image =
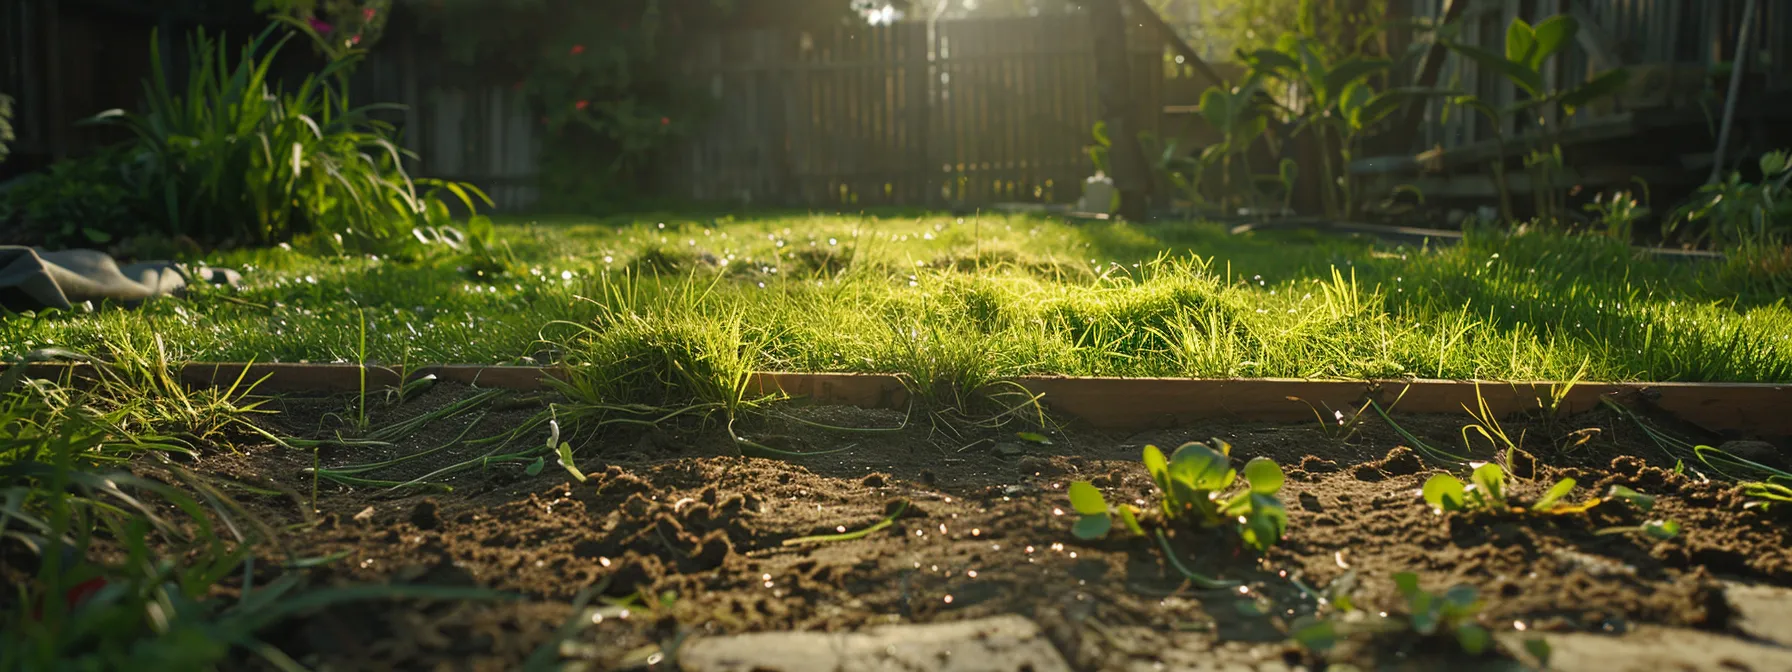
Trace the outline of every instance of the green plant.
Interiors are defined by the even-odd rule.
[[[1742,495],[1750,500],[1744,504],[1744,508],[1758,508],[1766,510],[1782,504],[1792,505],[1792,481],[1758,481],[1742,483],[1739,487]]]
[[[1445,633],[1454,638],[1466,653],[1477,656],[1486,651],[1491,643],[1490,633],[1476,621],[1476,616],[1484,604],[1474,587],[1465,584],[1452,587],[1440,595],[1421,589],[1417,573],[1402,572],[1394,575],[1393,580],[1406,601],[1407,619],[1413,631],[1422,636]]]
[[[1320,149],[1324,201],[1329,215],[1353,216],[1359,204],[1351,182],[1342,175],[1342,167],[1349,164],[1363,137],[1395,111],[1416,100],[1444,95],[1442,91],[1419,87],[1405,87],[1376,92],[1369,80],[1395,66],[1391,60],[1353,55],[1338,58],[1316,38],[1288,34],[1277,40],[1275,47],[1238,55],[1251,69],[1251,81],[1272,80],[1292,85],[1298,90],[1297,98],[1272,104],[1284,118],[1294,121],[1294,133],[1313,132]],[[1203,112],[1208,101],[1203,97]]]
[[[1200,99],[1200,108],[1203,119],[1222,135],[1221,142],[1208,146],[1199,154],[1190,184],[1198,189],[1207,171],[1217,166],[1221,172],[1222,193],[1218,200],[1223,204],[1232,204],[1235,198],[1241,204],[1256,205],[1256,193],[1254,185],[1241,196],[1234,186],[1234,160],[1238,161],[1245,175],[1251,175],[1248,153],[1253,144],[1267,132],[1269,120],[1259,109],[1260,82],[1254,78],[1243,86],[1229,89],[1223,86],[1213,86],[1204,91]]]
[[[1558,108],[1564,116],[1573,116],[1579,108],[1620,91],[1629,82],[1630,72],[1623,68],[1606,69],[1586,81],[1561,88],[1550,88],[1544,66],[1550,58],[1573,43],[1580,28],[1578,21],[1568,15],[1555,15],[1533,25],[1517,18],[1508,26],[1503,55],[1448,37],[1440,39],[1448,48],[1475,62],[1486,73],[1499,75],[1517,87],[1521,94],[1519,101],[1502,107],[1475,95],[1454,95],[1452,102],[1484,115],[1492,124],[1501,150],[1493,170],[1501,198],[1502,216],[1513,218],[1510,194],[1503,167],[1505,144],[1511,120],[1525,114],[1541,119],[1543,135],[1526,149],[1525,162],[1534,172],[1537,215],[1545,221],[1562,223],[1566,217],[1566,182],[1559,135],[1563,121],[1555,118],[1551,106]]]
[[[415,227],[439,225],[447,210],[434,193],[420,195],[401,165],[401,151],[390,138],[392,127],[369,116],[371,111],[389,106],[350,107],[344,87],[346,70],[354,58],[336,59],[289,90],[272,79],[269,72],[292,33],[276,38],[277,23],[246,44],[234,60],[223,42],[199,32],[189,37],[187,90],[176,91],[159,49],[151,52],[151,78],[145,83],[145,111],[109,110],[90,121],[129,129],[135,139],[126,149],[131,162],[142,169],[131,183],[147,217],[158,219],[164,234],[183,235],[213,245],[262,245],[282,242],[302,233],[317,233],[340,250],[379,251],[411,239]],[[472,200],[463,184],[450,188],[471,208]]]
[[[1593,214],[1595,229],[1614,238],[1626,241],[1630,240],[1636,223],[1650,215],[1650,209],[1645,202],[1648,197],[1648,185],[1639,178],[1632,178],[1641,186],[1642,194],[1641,200],[1630,191],[1622,190],[1608,194],[1603,193],[1596,196],[1594,202],[1583,205],[1583,210]]]
[[[1477,467],[1472,473],[1471,484],[1466,486],[1455,477],[1447,473],[1435,474],[1427,480],[1421,491],[1422,498],[1438,513],[1463,510],[1482,510],[1496,512],[1562,514],[1586,511],[1603,501],[1596,497],[1579,504],[1563,502],[1577,484],[1573,478],[1564,478],[1556,483],[1540,498],[1528,507],[1516,506],[1509,502],[1505,471],[1500,465],[1489,463]]]
[[[1196,441],[1181,445],[1167,460],[1159,448],[1147,445],[1144,451],[1144,463],[1159,488],[1161,497],[1158,512],[1166,522],[1190,523],[1202,527],[1216,527],[1229,521],[1237,521],[1237,531],[1247,546],[1263,552],[1280,540],[1287,526],[1287,511],[1276,496],[1285,481],[1282,470],[1274,461],[1264,457],[1252,458],[1243,469],[1247,487],[1231,496],[1224,493],[1233,486],[1240,472],[1229,467],[1230,444],[1213,438],[1218,450]],[[1143,534],[1138,508],[1125,504],[1111,509],[1091,483],[1079,481],[1072,483],[1069,493],[1073,507],[1081,516],[1072,531],[1080,538],[1093,539],[1105,536],[1112,527],[1112,517],[1118,517],[1130,532]]]
[[[1334,612],[1320,616],[1298,618],[1290,627],[1290,637],[1309,650],[1320,652],[1331,650],[1340,639],[1362,633],[1409,633],[1424,638],[1443,636],[1452,639],[1466,654],[1478,656],[1497,646],[1490,632],[1477,620],[1484,603],[1475,587],[1459,583],[1440,594],[1424,590],[1416,573],[1400,572],[1391,577],[1404,602],[1404,613],[1392,611],[1383,618],[1370,617],[1357,607],[1347,594],[1352,581],[1341,579],[1333,584],[1345,583],[1344,590],[1336,593],[1329,587],[1321,606]],[[1524,642],[1525,649],[1540,659],[1548,660],[1548,645],[1539,639]]]
[[[1688,203],[1675,210],[1667,222],[1670,233],[1687,226],[1694,241],[1706,241],[1721,248],[1760,249],[1781,249],[1792,237],[1792,181],[1792,154],[1781,150],[1765,153],[1759,160],[1760,184],[1745,183],[1740,172],[1732,172],[1722,181],[1701,186]]]
[[[24,177],[0,195],[0,222],[16,226],[34,240],[51,247],[80,247],[107,243],[140,227],[142,201],[131,185],[134,171],[127,154],[116,151],[104,151],[92,156],[54,163],[45,171]]]

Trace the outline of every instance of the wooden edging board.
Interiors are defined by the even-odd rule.
[[[1499,418],[1541,409],[1554,402],[1559,412],[1575,413],[1596,408],[1602,397],[1615,396],[1627,404],[1666,414],[1716,434],[1741,438],[1778,439],[1792,437],[1792,384],[1683,383],[1580,383],[1413,380],[1178,379],[1027,376],[1012,379],[1055,413],[1100,428],[1153,428],[1183,425],[1202,420],[1294,422],[1313,421],[1316,413],[1353,412],[1371,399],[1396,414],[1461,414],[1484,403]],[[241,379],[263,393],[353,392],[362,386],[363,368],[354,364],[196,363],[183,366],[179,375],[190,386],[226,387]],[[764,372],[748,381],[749,392],[784,395],[809,403],[895,409],[907,408],[910,393],[899,376],[882,374]],[[480,387],[526,390],[543,389],[548,378],[564,375],[559,367],[440,365],[401,371],[379,366],[364,367],[367,390],[388,388],[422,376]],[[56,379],[80,372],[84,365],[35,364],[27,372],[34,377]]]

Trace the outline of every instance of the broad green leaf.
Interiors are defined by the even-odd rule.
[[[1652,509],[1655,497],[1644,494],[1622,485],[1613,485],[1608,492],[1607,498],[1616,498],[1625,500],[1634,506],[1640,511],[1647,512]]]
[[[1104,513],[1097,515],[1084,515],[1073,525],[1072,534],[1081,539],[1090,540],[1104,537],[1112,527],[1112,519]]]
[[[1542,75],[1536,71],[1529,69],[1520,63],[1508,60],[1497,54],[1492,53],[1471,45],[1450,42],[1446,44],[1453,50],[1473,60],[1482,67],[1500,74],[1517,85],[1532,97],[1541,97],[1543,88]]]
[[[1544,62],[1573,41],[1580,27],[1577,20],[1566,14],[1558,14],[1547,19],[1536,25],[1533,32],[1534,40],[1534,48],[1525,64],[1532,69],[1541,71]]]
[[[1524,640],[1523,646],[1526,651],[1536,658],[1541,667],[1547,668],[1552,652],[1552,648],[1545,639],[1538,638]]]
[[[1326,78],[1330,68],[1321,54],[1312,49],[1308,41],[1302,40],[1296,44],[1296,51],[1302,63],[1302,73],[1316,103],[1321,109],[1330,106],[1330,90],[1326,88]]]
[[[1430,593],[1419,591],[1408,596],[1411,623],[1414,631],[1422,635],[1429,635],[1436,631],[1441,619],[1437,607],[1437,598]]]
[[[1375,97],[1371,86],[1361,81],[1351,83],[1345,86],[1338,99],[1339,111],[1351,129],[1359,129],[1363,126],[1362,115],[1363,108]]]
[[[1421,87],[1401,87],[1386,91],[1376,95],[1364,104],[1358,114],[1358,124],[1363,127],[1372,126],[1407,104],[1422,102],[1427,99],[1457,95],[1451,91]]]
[[[1559,102],[1569,114],[1573,114],[1576,109],[1596,100],[1618,93],[1629,84],[1631,73],[1628,69],[1618,68],[1599,73],[1587,82],[1565,93],[1560,97]]]
[[[1232,449],[1231,444],[1217,437],[1212,437],[1208,442],[1221,454],[1229,457]]]
[[[1130,505],[1122,505],[1118,507],[1119,514],[1126,529],[1138,535],[1144,535],[1145,533],[1137,518],[1134,507]]]
[[[1240,60],[1248,64],[1254,69],[1263,73],[1298,73],[1301,69],[1301,63],[1286,53],[1272,49],[1260,49],[1247,54],[1240,52]]]
[[[1508,27],[1506,34],[1504,55],[1507,60],[1521,64],[1528,64],[1538,45],[1534,29],[1524,19],[1514,19]]]
[[[1503,503],[1505,499],[1505,474],[1502,468],[1497,464],[1489,463],[1476,468],[1471,475],[1471,479],[1484,495],[1490,499],[1493,504]]]
[[[1308,650],[1322,652],[1330,650],[1339,641],[1335,626],[1330,621],[1315,619],[1309,616],[1295,623],[1290,634],[1292,639]]]
[[[112,235],[102,230],[90,227],[82,227],[82,233],[90,242],[98,244],[104,244],[112,240]]]
[[[1148,445],[1144,448],[1142,461],[1161,491],[1167,495],[1169,491],[1168,470],[1167,461],[1160,449],[1153,445]]]
[[[1762,155],[1759,161],[1759,166],[1764,176],[1771,177],[1777,176],[1789,167],[1788,154],[1784,151],[1772,151]]]
[[[1645,534],[1655,538],[1664,540],[1671,539],[1679,535],[1681,527],[1676,521],[1668,520],[1652,520],[1645,523],[1642,527]]]
[[[1050,438],[1042,434],[1033,432],[1017,432],[1016,436],[1022,440],[1041,445],[1052,445],[1053,443]]]
[[[1068,488],[1068,495],[1074,510],[1083,515],[1106,515],[1108,508],[1105,499],[1100,491],[1088,481],[1073,481]]]
[[[1449,588],[1442,596],[1443,614],[1451,617],[1472,615],[1479,608],[1479,593],[1472,585],[1460,584]]]
[[[544,467],[545,463],[545,459],[540,456],[525,468],[525,473],[529,476],[536,476],[540,474]]]
[[[1561,500],[1571,492],[1576,485],[1576,481],[1571,478],[1564,478],[1556,483],[1546,494],[1533,505],[1533,510],[1540,511],[1546,510]]]
[[[1384,59],[1367,59],[1352,57],[1336,64],[1330,71],[1325,73],[1323,83],[1328,96],[1341,101],[1343,92],[1350,84],[1357,83],[1380,71],[1388,69],[1393,63]]]
[[[1171,455],[1169,466],[1170,479],[1174,483],[1180,481],[1196,490],[1209,491],[1223,489],[1229,469],[1226,456],[1199,442],[1190,442],[1182,445]]]
[[[1409,598],[1420,592],[1419,579],[1417,574],[1412,572],[1400,572],[1395,574],[1391,577],[1400,593]]]
[[[1285,479],[1284,473],[1278,464],[1266,457],[1256,457],[1247,462],[1244,469],[1244,475],[1253,493],[1272,495],[1279,491],[1283,486]]]
[[[1280,540],[1285,532],[1288,520],[1286,511],[1279,501],[1270,496],[1252,493],[1250,497],[1251,503],[1251,510],[1241,531],[1241,536],[1247,545],[1260,551],[1265,551]]]
[[[1232,128],[1232,118],[1231,101],[1226,92],[1216,86],[1208,88],[1201,96],[1199,102],[1200,113],[1213,128],[1223,133]]]
[[[1483,627],[1471,622],[1457,625],[1455,631],[1455,635],[1463,650],[1468,654],[1478,656],[1486,650],[1491,641],[1490,633]]]
[[[1194,506],[1206,501],[1205,494],[1186,481],[1176,479],[1173,475],[1165,501],[1166,507],[1175,515],[1181,515]]]
[[[1466,497],[1464,486],[1457,478],[1449,474],[1439,473],[1428,479],[1422,489],[1422,495],[1425,502],[1438,512],[1456,511],[1464,508]]]

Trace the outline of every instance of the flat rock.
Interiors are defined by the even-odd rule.
[[[1732,636],[1690,629],[1654,626],[1641,626],[1620,636],[1589,633],[1565,633],[1544,635],[1552,650],[1548,669],[1565,671],[1638,672],[1729,670],[1762,672],[1792,670],[1792,649],[1749,641]],[[1503,636],[1510,650],[1522,650],[1522,638],[1513,633]]]
[[[1731,622],[1737,629],[1751,637],[1785,646],[1792,647],[1792,590],[1778,587],[1725,582],[1725,596],[1735,613]]]
[[[1033,621],[1016,615],[1003,615],[984,619],[935,624],[879,626],[855,633],[785,632],[697,638],[684,644],[677,657],[682,669],[693,672],[831,672],[841,670],[924,672],[1069,672],[1070,666]]]

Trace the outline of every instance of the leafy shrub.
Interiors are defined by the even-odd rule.
[[[52,246],[66,246],[104,243],[141,225],[142,219],[135,210],[140,200],[128,186],[129,178],[123,155],[118,152],[103,152],[98,155],[54,164],[45,172],[24,177],[0,197],[0,222],[14,227],[26,240]]]
[[[266,245],[307,233],[322,234],[340,250],[379,250],[410,244],[415,228],[445,225],[448,211],[434,191],[422,196],[401,165],[402,152],[389,138],[393,128],[368,114],[381,106],[351,107],[340,88],[341,75],[354,59],[336,59],[289,90],[269,77],[273,62],[292,34],[276,38],[277,23],[246,45],[236,59],[231,59],[224,44],[200,32],[190,37],[188,49],[191,64],[186,91],[175,91],[160,55],[152,51],[152,78],[145,84],[147,106],[143,112],[107,111],[92,121],[124,127],[136,136],[127,151],[129,162],[141,165],[141,175],[131,183],[146,215],[168,236],[185,235],[208,245]],[[472,208],[474,201],[466,185],[438,183]]]
[[[1690,202],[1675,211],[1669,223],[1671,231],[1684,226],[1693,240],[1706,241],[1717,247],[1734,248],[1775,247],[1792,241],[1792,190],[1792,154],[1783,150],[1766,153],[1760,159],[1761,184],[1745,183],[1740,172],[1732,172],[1725,180],[1700,187]]]

